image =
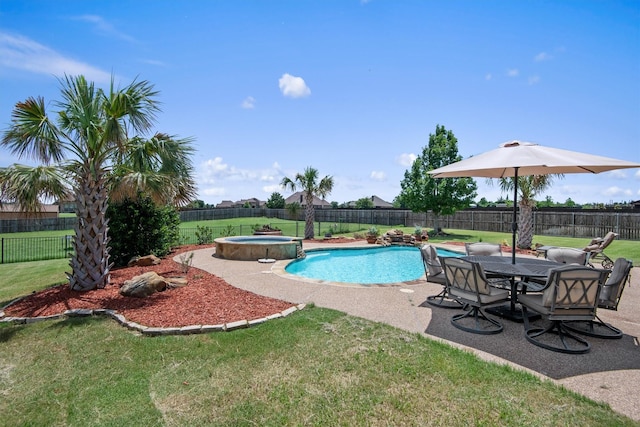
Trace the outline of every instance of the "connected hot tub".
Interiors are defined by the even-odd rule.
[[[260,259],[272,259],[276,260],[289,259],[297,259],[298,249],[302,247],[302,241],[300,238],[287,236],[255,236],[241,236],[223,237],[215,239],[216,249],[215,256],[226,259],[233,260],[237,260],[254,261]]]

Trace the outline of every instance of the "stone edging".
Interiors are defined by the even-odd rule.
[[[61,319],[69,317],[81,317],[97,315],[105,315],[110,317],[126,328],[139,332],[144,335],[152,336],[181,335],[200,333],[231,331],[255,326],[273,319],[285,317],[299,310],[305,309],[306,304],[300,304],[272,315],[250,321],[246,319],[228,323],[215,325],[193,325],[181,327],[149,327],[128,320],[122,315],[113,310],[105,309],[76,309],[68,310],[63,313],[49,316],[31,317],[5,317],[4,311],[0,311],[0,322],[20,324],[26,324],[49,320]],[[13,303],[14,301],[3,307],[2,310]]]

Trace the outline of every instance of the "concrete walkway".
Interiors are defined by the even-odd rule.
[[[449,324],[454,311],[440,308],[434,308],[425,303],[427,296],[439,293],[442,287],[422,280],[386,286],[350,286],[304,280],[284,273],[284,266],[290,261],[279,261],[274,264],[264,264],[252,261],[230,261],[214,257],[214,248],[195,251],[193,266],[221,277],[232,285],[258,294],[296,303],[313,303],[318,306],[339,310],[349,314],[421,334],[473,352],[485,360],[508,364],[553,381],[594,400],[606,402],[615,410],[640,422],[640,408],[637,389],[640,384],[640,347],[638,339],[640,335],[640,268],[633,267],[631,284],[626,286],[618,311],[599,310],[600,317],[623,331],[625,335],[619,340],[587,338],[592,346],[591,352],[583,355],[568,355],[542,349],[527,342],[523,335],[523,325],[505,320],[503,334],[484,336],[463,332]],[[316,247],[329,248],[325,243],[309,244],[305,243],[305,250]],[[358,246],[364,243],[354,243],[347,246]]]

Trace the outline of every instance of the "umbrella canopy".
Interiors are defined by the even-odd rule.
[[[515,253],[517,225],[517,176],[580,173],[599,173],[618,169],[633,168],[640,168],[640,164],[617,159],[543,146],[529,142],[511,141],[501,144],[499,148],[427,172],[436,178],[459,177],[514,178],[513,239],[512,262],[515,263]]]
[[[499,178],[532,175],[564,174],[573,173],[599,173],[612,170],[628,168],[640,168],[640,164],[601,156],[543,146],[529,142],[512,141],[502,144],[498,148],[428,172],[436,178],[455,177],[476,177]]]

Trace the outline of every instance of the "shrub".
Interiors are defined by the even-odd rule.
[[[129,199],[116,203],[110,203],[106,213],[109,222],[110,250],[111,260],[115,266],[125,266],[132,257],[152,254],[161,257],[167,255],[173,246],[179,243],[179,225],[180,221],[178,212],[171,206],[156,206],[150,198],[140,195],[137,200]]]
[[[197,226],[195,234],[196,239],[196,243],[199,245],[210,244],[213,240],[213,228],[206,226]]]

